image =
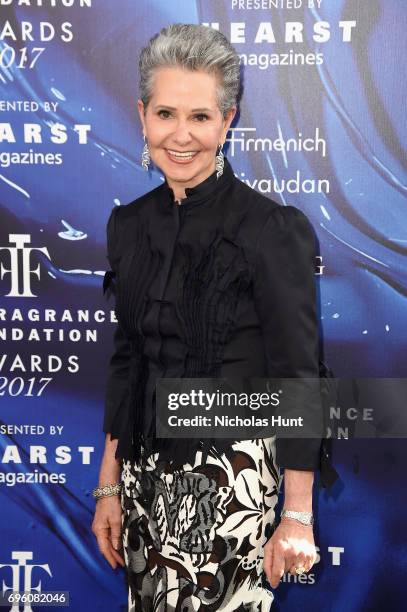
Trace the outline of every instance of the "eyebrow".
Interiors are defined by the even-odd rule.
[[[191,109],[191,112],[201,112],[203,111],[212,112],[212,109],[203,107],[204,108],[199,108]],[[155,106],[155,109],[161,107],[172,110],[178,110],[174,107],[173,107],[161,104],[159,104]]]

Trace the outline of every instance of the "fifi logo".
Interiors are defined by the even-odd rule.
[[[11,558],[17,563],[0,564],[0,568],[10,568],[12,573],[12,585],[7,585],[3,579],[2,586],[2,595],[6,594],[8,590],[15,592],[30,592],[35,591],[41,594],[41,581],[35,586],[32,585],[32,573],[34,568],[38,568],[46,572],[52,578],[52,574],[48,564],[31,564],[26,562],[33,560],[33,553],[29,551],[12,551]],[[9,610],[9,612],[19,612],[20,604],[16,601]],[[23,612],[32,612],[31,602],[24,603]]]
[[[9,293],[4,297],[38,297],[31,290],[31,278],[33,274],[40,280],[40,264],[34,269],[31,268],[31,254],[35,251],[39,251],[43,253],[51,260],[47,247],[32,247],[26,246],[31,243],[31,236],[28,234],[9,234],[9,243],[16,246],[0,247],[0,251],[7,250],[10,254],[10,269],[5,268],[0,262],[0,280],[4,279],[9,273],[11,281],[11,288]]]

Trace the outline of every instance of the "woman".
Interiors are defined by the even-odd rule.
[[[294,206],[282,207],[239,181],[221,150],[237,109],[240,90],[240,59],[227,39],[214,29],[192,24],[173,24],[152,38],[140,56],[140,96],[138,106],[145,144],[141,161],[146,169],[152,162],[165,174],[163,184],[127,205],[113,209],[107,225],[108,258],[112,270],[106,273],[104,288],[115,292],[117,324],[107,386],[104,428],[106,444],[95,496],[99,498],[92,527],[100,549],[112,567],[125,565],[130,611],[170,610],[268,610],[274,597],[264,581],[264,573],[272,587],[277,587],[283,572],[300,573],[310,570],[316,558],[312,524],[312,490],[315,470],[325,465],[320,439],[265,439],[209,441],[158,439],[154,437],[155,383],[158,378],[241,377],[319,377],[318,334],[314,272],[314,236],[308,218]],[[277,525],[274,511],[283,478],[280,468],[284,468],[284,510],[288,512]]]

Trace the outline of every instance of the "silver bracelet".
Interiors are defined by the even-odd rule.
[[[304,525],[314,525],[314,520],[313,514],[311,511],[310,513],[306,512],[294,511],[288,510],[284,508],[280,514],[281,519],[285,516],[294,519],[298,521]]]
[[[122,486],[122,482],[117,482],[119,483],[108,484],[101,487],[97,487],[93,490],[92,495],[97,499],[103,497],[116,495],[120,494]]]

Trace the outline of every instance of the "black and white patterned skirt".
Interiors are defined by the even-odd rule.
[[[282,476],[275,460],[275,437],[230,442],[230,448],[218,458],[209,454],[204,464],[200,462],[201,451],[196,452],[194,462],[184,464],[181,469],[173,469],[167,461],[160,461],[158,452],[141,463],[122,460],[122,529],[129,612],[190,612],[198,610],[236,612],[250,611],[269,612],[273,599],[273,594],[266,585],[263,569],[263,547],[275,528],[275,509],[282,480]]]

